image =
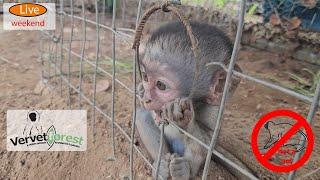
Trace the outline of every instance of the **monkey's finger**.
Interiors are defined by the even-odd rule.
[[[185,102],[186,106],[185,104],[186,108],[186,109],[190,110],[192,105],[192,103],[188,98]]]
[[[180,103],[181,106],[183,110],[190,109],[191,109],[191,103],[192,103],[190,99],[186,98],[185,98],[181,100]]]
[[[183,169],[179,170],[170,172],[172,177],[177,177],[175,178],[180,177],[182,178],[185,174],[185,170]]]
[[[176,158],[172,158],[170,163],[175,164],[179,164],[185,162],[185,159],[182,157],[174,157]]]
[[[144,92],[144,88],[142,84],[143,83],[139,83],[138,88],[138,94],[140,97],[141,99],[143,96]]]
[[[187,108],[186,103],[186,99],[184,98],[180,100],[179,104],[183,111],[184,110]]]
[[[172,162],[175,158],[179,158],[179,155],[176,153],[170,155],[170,159]]]
[[[162,166],[158,167],[160,168],[159,171],[159,175],[160,175],[165,179],[167,179],[169,175],[169,169]],[[155,177],[155,172],[153,172],[153,176]]]
[[[164,117],[164,108],[161,108],[161,109],[158,114],[161,119],[165,118]]]
[[[179,104],[181,100],[180,98],[176,98],[174,101],[175,103]]]
[[[162,113],[161,114],[163,118],[166,118],[167,116],[167,109],[165,108],[167,108],[165,104],[164,107],[162,109]]]
[[[193,117],[193,112],[189,110],[185,110],[187,111],[184,111],[184,118],[188,119],[186,120],[191,120]]]
[[[166,154],[166,156],[165,154],[163,159],[167,161],[168,162],[171,158],[172,155],[169,153]]]
[[[167,162],[163,161],[160,162],[160,166],[159,169],[160,167],[160,172],[163,172],[160,174],[165,174],[169,173],[169,167],[168,169],[169,165]]]
[[[171,171],[175,171],[182,170],[184,167],[185,166],[181,163],[178,164],[170,163],[169,167]]]
[[[183,116],[181,108],[179,104],[178,103],[174,103],[173,112],[173,113],[175,120],[181,120],[179,119],[183,118]]]

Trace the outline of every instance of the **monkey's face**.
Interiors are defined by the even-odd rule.
[[[145,108],[149,110],[160,110],[163,105],[175,99],[180,96],[180,92],[178,88],[178,79],[176,73],[169,66],[165,65],[160,65],[159,63],[153,62],[148,61],[148,63],[142,63],[141,67],[142,79],[142,83],[144,88],[143,103]]]

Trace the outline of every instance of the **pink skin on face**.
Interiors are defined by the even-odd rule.
[[[163,105],[179,97],[179,92],[177,88],[178,81],[176,73],[169,66],[165,65],[161,65],[157,63],[148,61],[150,62],[142,65],[141,70],[143,78],[143,86],[145,90],[143,100],[144,98],[144,107],[149,110],[160,110]]]

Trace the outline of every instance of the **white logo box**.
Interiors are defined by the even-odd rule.
[[[87,110],[7,110],[7,150],[10,151],[85,151],[87,147]]]

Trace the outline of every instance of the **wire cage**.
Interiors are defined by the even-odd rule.
[[[137,89],[137,51],[134,60],[129,63],[124,64],[119,61],[118,55],[120,51],[124,51],[125,57],[133,59],[133,50],[127,51],[120,48],[124,46],[132,47],[133,39],[136,27],[138,26],[143,9],[143,1],[139,0],[135,20],[131,20],[132,23],[131,28],[124,15],[126,5],[129,1],[92,1],[93,7],[86,6],[87,0],[82,0],[78,1],[72,0],[49,1],[49,0],[45,2],[56,2],[57,10],[58,27],[56,31],[41,31],[39,34],[39,55],[42,66],[41,79],[50,86],[55,86],[60,92],[62,96],[67,96],[69,108],[81,108],[85,102],[92,107],[92,117],[90,121],[93,137],[96,137],[96,116],[101,115],[111,125],[112,151],[109,160],[116,160],[115,148],[115,133],[121,133],[130,145],[130,178],[134,179],[134,161],[133,157],[136,152],[141,157],[150,168],[158,172],[159,164],[155,167],[149,162],[147,157],[135,143],[135,126],[137,103],[136,93]],[[246,1],[241,0],[239,4],[239,10],[237,24],[237,30],[231,59],[228,67],[217,63],[227,72],[227,76],[219,111],[215,129],[210,144],[205,144],[189,133],[181,129],[178,129],[184,134],[197,142],[208,150],[206,161],[201,179],[207,179],[208,172],[212,154],[218,157],[249,179],[259,179],[255,175],[247,171],[214,149],[215,147],[219,133],[221,122],[224,112],[230,82],[233,75],[244,79],[284,93],[293,97],[311,104],[307,120],[311,124],[319,104],[320,92],[320,83],[318,83],[314,97],[309,97],[283,87],[234,70],[234,66],[236,61],[240,43],[244,21]],[[115,114],[117,110],[117,101],[122,100],[127,101],[131,97],[132,113],[130,125],[130,130],[126,129],[120,124],[116,120]],[[112,82],[111,102],[106,102],[102,103],[103,99],[96,94],[100,87],[99,81],[103,78],[109,78]],[[89,78],[93,85],[89,94],[83,91],[83,87]],[[130,67],[130,71],[123,73],[127,76],[124,76],[118,72],[124,67]],[[120,91],[125,91],[130,95],[121,98],[116,94]],[[289,173],[288,179],[293,180],[296,170]],[[294,159],[295,162],[300,157],[301,153],[297,153]],[[86,13],[87,9],[92,10],[93,14]],[[100,48],[103,47],[111,47],[111,50]],[[132,78],[127,79],[128,75],[132,75]],[[111,23],[105,20],[111,18]],[[111,31],[111,36],[105,33]],[[181,3],[179,0],[172,3]],[[161,133],[163,137],[163,125]],[[121,6],[120,12],[117,7]],[[90,67],[90,70],[84,67]],[[161,154],[161,148],[158,153]]]

